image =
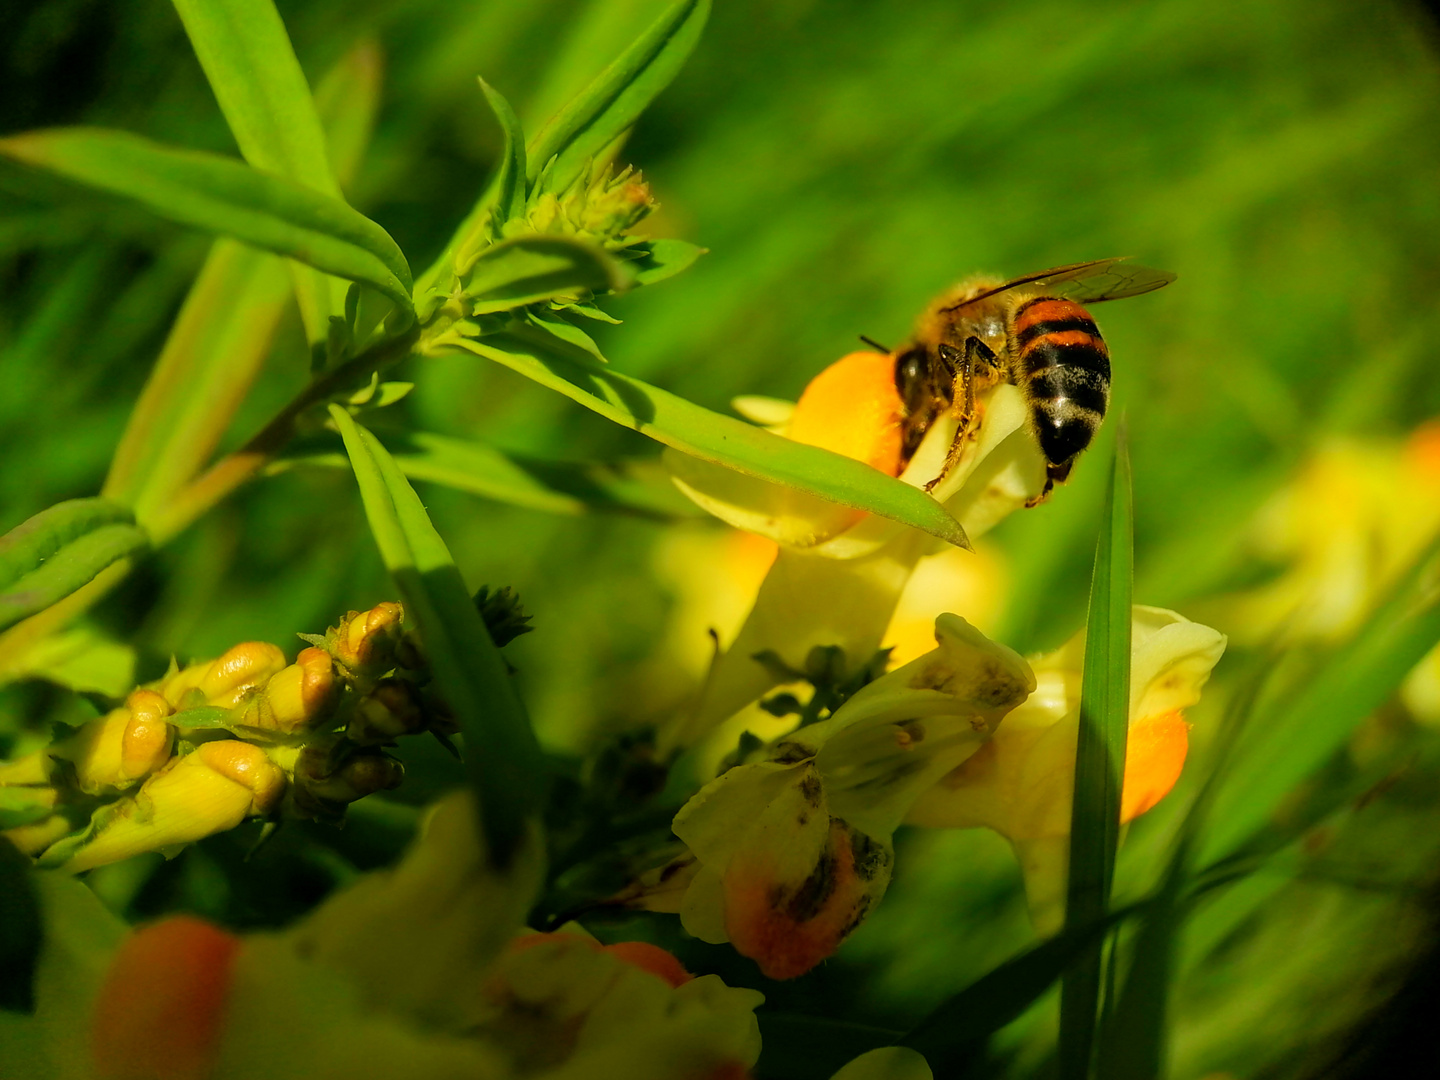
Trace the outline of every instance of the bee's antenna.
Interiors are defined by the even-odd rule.
[[[859,339],[864,343],[881,352],[888,354],[893,351],[868,337],[864,335],[859,335]]]

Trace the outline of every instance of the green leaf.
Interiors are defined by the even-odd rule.
[[[529,150],[529,179],[533,182],[552,157],[557,159],[548,176],[553,191],[565,188],[591,160],[629,128],[656,97],[671,82],[694,49],[709,13],[710,0],[680,0],[546,124],[531,142]]]
[[[1343,747],[1359,723],[1387,701],[1416,664],[1440,642],[1440,538],[1436,537],[1394,584],[1364,624],[1317,667],[1313,676],[1294,693],[1279,701],[1263,720],[1249,724],[1221,777],[1200,853],[1204,864],[1232,856],[1265,828],[1292,791]]]
[[[526,313],[526,319],[531,325],[542,332],[550,334],[566,344],[587,353],[597,361],[608,363],[597,345],[587,332],[554,311],[536,307]]]
[[[274,334],[289,301],[290,283],[283,261],[230,239],[217,240],[188,294],[130,418],[102,490],[105,495],[132,504],[141,523],[148,522],[159,508],[207,465],[268,356]]]
[[[1080,956],[1100,944],[1111,927],[1133,912],[1133,908],[1112,913],[1089,924],[1068,927],[1055,936],[1011,958],[941,1004],[898,1041],[921,1052],[941,1076],[948,1067],[958,1069],[987,1037],[1009,1024],[1029,1009]]]
[[[55,792],[53,788],[6,785],[0,785],[0,830],[5,830],[29,824],[47,817],[54,812]]]
[[[510,335],[496,335],[473,341],[456,338],[446,341],[500,363],[562,394],[609,419],[692,456],[834,502],[902,522],[960,547],[970,546],[961,526],[942,506],[919,489],[900,482],[863,463],[814,447],[794,442],[738,420],[718,414],[641,381],[606,368],[579,354],[567,355],[541,341],[526,342]]]
[[[336,200],[344,201],[327,156],[327,143],[314,102],[283,23],[270,0],[172,0],[243,157],[257,169],[290,179]],[[331,278],[307,266],[292,266],[295,290],[309,341],[322,340],[328,317],[343,298],[343,290],[332,288]]]
[[[126,506],[105,498],[87,498],[62,502],[35,515],[0,537],[0,590],[7,590],[67,545],[91,532],[108,525],[133,524],[133,512]]]
[[[654,460],[609,465],[592,462],[567,462],[507,453],[484,443],[421,432],[386,437],[387,444],[397,464],[409,479],[435,483],[511,505],[557,514],[576,515],[594,511],[624,512],[666,520],[699,516],[696,506],[678,493]],[[301,452],[275,463],[281,469],[295,466],[350,467],[343,454]]]
[[[508,101],[482,78],[478,80],[485,96],[502,128],[505,139],[500,168],[496,181],[497,189],[495,204],[500,224],[523,215],[526,199],[526,151],[523,129]]]
[[[235,721],[236,715],[233,710],[215,706],[202,705],[180,710],[168,718],[169,722],[182,729],[202,729],[229,728]]]
[[[640,255],[634,264],[637,268],[637,284],[648,285],[667,279],[687,269],[703,255],[707,253],[707,249],[685,241],[673,239],[655,239],[633,246],[629,250]]]
[[[15,581],[0,596],[0,630],[56,603],[91,581],[94,577],[113,563],[143,550],[149,545],[146,532],[135,525],[115,524],[102,526],[77,538],[58,550],[36,569]]]
[[[1082,683],[1067,885],[1066,928],[1086,926],[1103,919],[1108,908],[1119,830],[1120,804],[1128,728],[1133,576],[1133,511],[1127,442],[1123,420],[1116,443],[1092,579]],[[1059,1053],[1061,1080],[1085,1080],[1090,1074],[1101,979],[1101,943],[1097,940],[1078,957],[1062,982]]]
[[[340,201],[283,178],[265,173],[223,156],[170,148],[127,133],[96,128],[62,128],[32,132],[0,139],[0,154],[136,202],[159,216],[181,224],[235,238],[351,280],[371,285],[408,311],[410,272],[398,247],[381,227]]]
[[[329,411],[344,440],[360,488],[372,534],[401,595],[409,617],[414,617],[439,693],[454,712],[465,739],[465,767],[476,794],[489,851],[497,864],[505,865],[516,852],[530,819],[537,815],[543,800],[543,760],[523,705],[457,567],[415,493],[387,451],[372,434],[357,425],[341,407],[332,405]]]
[[[476,315],[508,310],[539,301],[586,292],[621,291],[631,283],[623,265],[599,248],[566,236],[522,236],[488,247],[477,257],[463,277],[466,295],[471,300],[471,312]]]
[[[33,1012],[35,1006],[34,977],[39,960],[42,938],[41,911],[30,873],[29,860],[7,839],[0,837],[0,1009],[26,1013]]]
[[[353,181],[370,143],[380,102],[383,60],[380,48],[374,41],[366,39],[356,44],[322,77],[314,91],[314,104],[325,133],[329,164],[338,183],[343,190]]]

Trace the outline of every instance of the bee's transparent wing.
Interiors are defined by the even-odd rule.
[[[953,306],[961,308],[1011,289],[1027,286],[1046,289],[1081,303],[1095,303],[1139,295],[1159,288],[1177,279],[1174,273],[1150,268],[1129,262],[1127,257],[1116,257],[1053,268],[1012,280]]]

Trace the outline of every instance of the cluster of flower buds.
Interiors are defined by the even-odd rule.
[[[656,205],[649,187],[640,172],[628,166],[616,175],[609,164],[597,169],[593,163],[561,190],[550,190],[547,173],[543,173],[526,203],[523,214],[503,223],[491,219],[488,230],[492,242],[528,235],[562,235],[588,241],[612,251],[619,251],[636,241],[631,231],[654,210]]]
[[[443,739],[455,729],[447,710],[427,692],[428,674],[421,652],[406,633],[402,606],[388,601],[363,612],[351,612],[322,636],[300,635],[310,643],[291,664],[278,646],[260,641],[237,644],[215,660],[172,668],[163,678],[134,690],[119,707],[69,732],[28,757],[0,764],[0,781],[10,813],[4,835],[43,865],[77,872],[149,851],[170,851],[253,818],[341,821],[350,802],[399,785],[405,769],[386,749],[402,736],[432,731]]]

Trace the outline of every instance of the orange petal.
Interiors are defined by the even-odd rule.
[[[875,352],[855,352],[844,357],[819,373],[804,390],[785,432],[789,439],[830,450],[866,463],[893,477],[902,471],[902,403],[894,384],[894,358]]]
[[[602,951],[610,954],[625,963],[660,977],[673,988],[690,981],[693,977],[672,954],[656,945],[640,941],[626,941],[604,946]]]
[[[1128,734],[1121,811],[1121,823],[1128,822],[1152,808],[1171,790],[1181,773],[1188,749],[1188,725],[1179,709],[1142,719],[1130,725]]]
[[[862,920],[872,901],[872,878],[862,877],[857,871],[850,830],[841,821],[831,821],[830,845],[810,876],[799,882],[779,882],[764,856],[737,855],[724,875],[725,927],[735,950],[757,961],[763,974],[772,979],[789,979],[803,974],[836,951],[843,940]]]
[[[102,1080],[202,1080],[212,1072],[230,983],[230,974],[241,939],[195,917],[177,916],[132,932],[122,943],[109,969],[98,997],[91,1032],[96,1074]]]

